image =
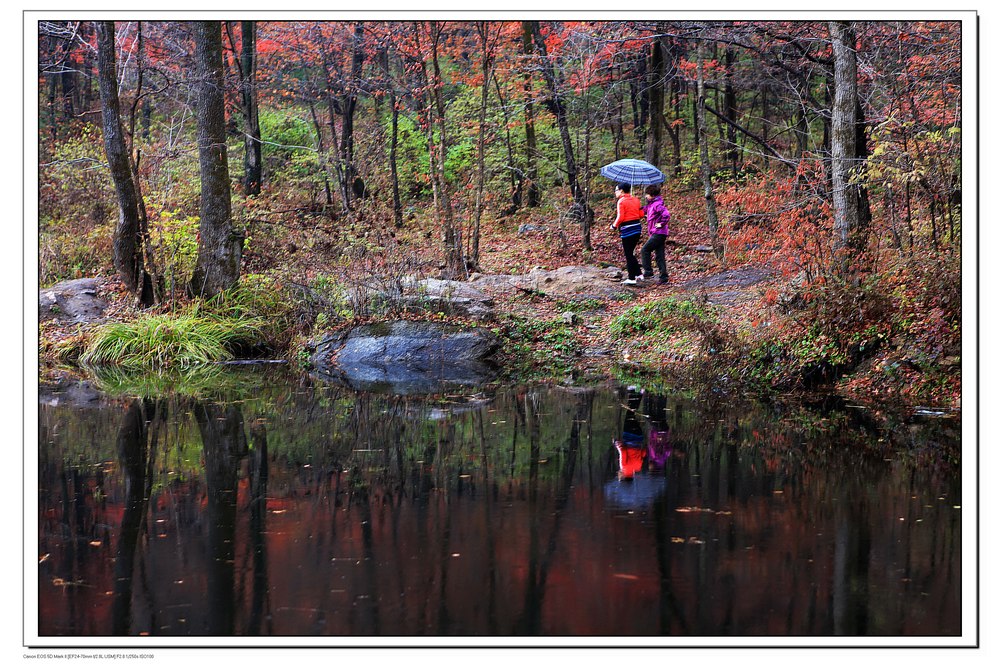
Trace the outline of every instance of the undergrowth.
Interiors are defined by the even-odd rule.
[[[234,357],[234,351],[242,346],[252,346],[260,337],[260,321],[253,319],[225,319],[209,314],[161,315],[144,316],[130,322],[118,322],[105,325],[96,330],[80,361],[90,365],[113,365],[131,368],[187,367],[192,365],[230,360]]]

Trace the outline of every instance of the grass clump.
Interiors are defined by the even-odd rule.
[[[726,345],[726,335],[719,323],[717,315],[705,305],[697,302],[670,298],[649,302],[627,309],[608,324],[608,331],[611,337],[622,350],[626,361],[662,368],[664,364],[671,364],[681,361],[687,362],[697,358],[718,355]]]
[[[526,319],[515,317],[511,317],[505,320],[502,327],[494,330],[504,341],[503,347],[504,367],[509,369],[512,374],[522,379],[560,377],[568,373],[581,353],[580,346],[572,327],[561,320]]]
[[[246,319],[238,320],[221,318],[210,315],[185,314],[181,315],[151,315],[134,321],[108,324],[98,330],[81,358],[81,362],[92,365],[112,365],[130,368],[188,367],[192,365],[230,360],[234,356],[233,351],[242,346],[251,346],[260,336],[257,321]]]
[[[715,323],[715,318],[708,310],[691,301],[680,301],[673,298],[666,298],[630,308],[612,320],[609,326],[609,332],[616,338],[654,333],[668,333],[677,329],[692,328],[691,324],[705,322]]]

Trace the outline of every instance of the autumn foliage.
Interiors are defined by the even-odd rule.
[[[263,177],[259,195],[233,190],[233,219],[246,236],[243,270],[317,293],[317,284],[359,268],[389,274],[401,270],[463,278],[471,272],[525,271],[536,265],[620,261],[617,240],[590,233],[585,210],[592,210],[597,230],[611,204],[610,183],[598,175],[600,166],[619,158],[658,154],[673,219],[675,277],[748,265],[768,267],[776,276],[731,336],[733,358],[746,359],[809,357],[778,383],[801,380],[812,361],[832,382],[842,369],[881,364],[883,389],[914,387],[910,373],[935,374],[933,396],[956,399],[961,385],[954,368],[960,358],[962,203],[962,26],[959,22],[887,21],[854,23],[859,99],[856,120],[859,154],[854,184],[863,192],[863,207],[846,277],[833,242],[830,110],[835,90],[831,26],[821,21],[268,21],[256,23],[256,94],[263,151]],[[117,215],[102,156],[95,74],[96,33],[90,22],[46,21],[39,23],[40,283],[113,272],[107,241]],[[123,120],[149,217],[150,242],[168,299],[180,299],[198,239],[199,194],[192,103],[196,82],[192,25],[185,22],[118,22],[116,39]],[[238,184],[246,125],[240,110],[240,23],[223,22],[225,97],[231,179]],[[699,67],[704,81],[710,183],[719,212],[718,261],[695,261],[686,249],[709,242],[698,145],[697,82]],[[518,235],[524,224],[540,225],[543,235]]]

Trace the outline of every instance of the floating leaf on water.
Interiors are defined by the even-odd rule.
[[[39,564],[46,562],[50,557],[50,554],[46,553],[46,554],[42,555],[39,560]]]
[[[688,543],[692,544],[696,544],[700,545],[705,543],[704,541],[692,536],[688,538]]]
[[[94,547],[98,547],[102,545],[102,542],[99,540],[93,540],[88,543],[90,546]]]
[[[682,537],[671,537],[671,542],[674,543],[679,543],[683,544],[686,540]]]
[[[619,578],[629,580],[638,580],[639,578],[638,576],[630,574],[618,573],[612,575],[616,578]]]

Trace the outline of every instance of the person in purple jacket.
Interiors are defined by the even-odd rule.
[[[659,185],[648,185],[645,190],[645,196],[647,203],[644,209],[646,215],[649,237],[641,250],[642,265],[644,278],[649,279],[653,276],[651,254],[655,252],[657,264],[659,269],[659,284],[666,284],[668,280],[668,275],[665,256],[665,244],[669,231],[668,222],[670,218],[670,213],[663,202],[660,193]]]

